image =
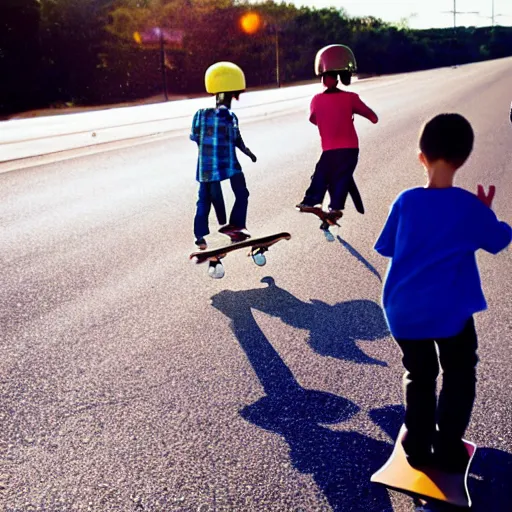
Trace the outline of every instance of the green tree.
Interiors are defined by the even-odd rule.
[[[38,91],[39,87],[40,55],[39,32],[41,15],[39,2],[35,0],[1,0],[0,9],[0,114],[4,115],[16,111],[37,106],[41,101]]]
[[[109,103],[143,98],[162,92],[161,61],[158,46],[139,45],[133,35],[158,28],[183,30],[185,36],[181,48],[167,46],[169,90],[176,93],[204,92],[204,70],[217,60],[233,60],[244,69],[249,87],[276,83],[276,43],[278,43],[281,80],[288,82],[314,78],[313,62],[316,52],[323,46],[334,43],[346,44],[354,49],[360,73],[394,73],[512,55],[512,28],[501,27],[413,30],[408,27],[411,16],[396,23],[387,23],[373,16],[349,17],[342,8],[317,9],[269,0],[258,3],[236,0],[0,0],[0,110],[2,114],[53,102],[72,102],[82,104]],[[249,9],[259,11],[264,24],[256,34],[242,33],[239,18]]]

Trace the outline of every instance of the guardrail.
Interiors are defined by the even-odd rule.
[[[68,114],[32,119],[12,120],[0,122],[0,162],[4,162],[37,156],[106,143],[168,132],[189,130],[192,117],[197,109],[212,106],[213,100],[210,96],[203,98],[173,101],[164,103],[117,108],[100,111]],[[234,109],[241,122],[308,108],[311,95],[321,90],[319,84],[312,84],[276,89],[242,93],[239,102],[234,102]]]

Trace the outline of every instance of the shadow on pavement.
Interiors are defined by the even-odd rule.
[[[472,512],[510,512],[512,509],[512,454],[497,449],[481,447],[477,451],[475,455],[474,461],[470,469],[469,488],[473,502]]]
[[[288,293],[276,287],[271,279],[265,278],[270,288],[236,292],[224,291],[212,297],[212,305],[231,319],[231,327],[263,387],[266,395],[255,403],[243,408],[240,413],[243,418],[261,428],[282,436],[289,445],[291,462],[298,471],[311,475],[335,512],[373,511],[386,512],[393,510],[387,491],[370,483],[370,475],[384,463],[391,450],[391,445],[353,431],[333,431],[323,425],[340,423],[349,419],[359,411],[359,407],[347,399],[330,393],[302,388],[284,362],[260,329],[251,312],[251,307],[281,318],[286,322],[298,327],[316,329],[316,336],[330,334],[323,322],[325,316],[331,316],[330,322],[336,324],[336,316],[348,311],[348,317],[339,325],[339,340],[350,345],[350,350],[340,351],[341,355],[349,360],[370,364],[382,364],[367,357],[355,347],[354,341],[364,332],[367,339],[374,339],[386,333],[379,320],[374,320],[364,328],[356,312],[370,311],[370,316],[377,313],[369,301],[356,301],[332,307],[321,303],[309,304],[303,303]]]
[[[360,349],[357,342],[380,340],[390,334],[380,305],[370,300],[357,300],[338,303],[332,306],[319,300],[311,300],[311,302],[303,302],[285,290],[276,286],[274,279],[267,276],[261,280],[266,283],[268,287],[242,291],[223,291],[212,297],[212,305],[229,317],[237,320],[236,325],[237,330],[252,329],[255,325],[250,309],[255,309],[277,318],[294,327],[310,331],[309,345],[318,354],[363,364],[387,366],[385,362],[372,358]],[[250,337],[250,332],[245,334]]]
[[[380,282],[382,282],[382,278],[376,268],[372,265],[352,246],[338,235],[337,238],[341,245],[353,256],[360,262],[373,274],[377,277]]]

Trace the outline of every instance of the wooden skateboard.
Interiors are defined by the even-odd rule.
[[[255,264],[263,267],[266,263],[266,257],[264,253],[273,245],[281,240],[289,240],[292,236],[286,232],[282,232],[277,234],[255,238],[249,238],[243,241],[232,243],[229,245],[207,250],[199,251],[190,254],[189,259],[194,259],[197,265],[207,261],[211,262],[210,267],[213,265],[221,267],[214,271],[209,273],[211,277],[220,278],[224,276],[221,260],[228,254],[235,251],[246,248],[250,248],[248,255],[251,256]]]
[[[306,213],[311,213],[317,216],[322,222],[320,228],[324,233],[328,241],[332,242],[336,239],[329,230],[330,226],[339,226],[338,221],[342,215],[341,211],[335,212],[327,212],[320,207],[312,206],[307,206],[297,205],[296,208],[300,211]],[[356,209],[359,213],[364,214],[365,211],[361,196],[353,177],[349,184],[348,192],[352,199]]]
[[[401,441],[406,431],[404,425],[399,434],[392,453],[385,465],[372,475],[370,481],[412,496],[422,498],[427,501],[435,500],[466,508],[472,507],[467,483],[470,466],[477,448],[475,444],[465,440],[464,443],[469,455],[469,461],[464,473],[448,473],[434,467],[423,467],[417,470],[408,463]]]
[[[326,211],[319,207],[313,206],[307,206],[297,205],[296,209],[304,213],[311,213],[317,216],[322,222],[320,228],[324,233],[325,236],[328,241],[333,242],[335,239],[329,228],[334,225],[340,227],[338,221],[341,217],[340,212],[336,214]]]
[[[304,213],[311,213],[317,216],[323,223],[327,224],[327,228],[334,225],[339,226],[338,221],[342,216],[340,212],[336,214],[324,210],[320,207],[314,206],[305,206],[297,205],[296,208],[300,211]]]

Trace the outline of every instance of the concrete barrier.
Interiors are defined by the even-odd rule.
[[[68,114],[32,119],[12,120],[0,122],[0,162],[15,160],[117,141],[168,132],[189,130],[193,114],[197,109],[212,106],[213,98],[206,97],[196,99],[182,100],[156,104],[117,108],[101,111]],[[285,88],[242,93],[239,102],[234,103],[233,108],[241,122],[248,121],[293,111],[307,110],[311,96],[322,89],[319,83]]]

